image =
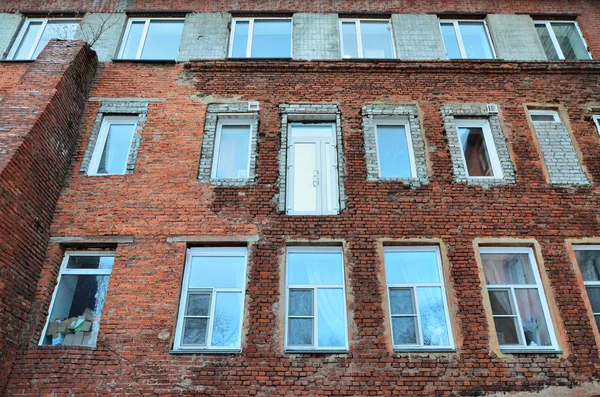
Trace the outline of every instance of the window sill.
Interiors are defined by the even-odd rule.
[[[285,352],[287,354],[349,354],[349,351],[345,349],[321,349],[317,350],[299,349],[286,349]]]
[[[175,64],[178,62],[177,61],[173,59],[169,60],[153,59],[121,59],[113,58],[112,60],[113,62],[122,63],[139,63],[160,64]]]
[[[562,354],[563,352],[562,350],[552,349],[512,349],[508,348],[510,349],[501,349],[501,352],[505,354]]]
[[[253,183],[254,181],[253,179],[245,178],[241,178],[221,179],[211,178],[209,181],[210,185],[217,187],[236,187],[245,186]]]
[[[178,355],[183,354],[217,354],[221,355],[226,354],[237,354],[241,353],[241,349],[180,349],[178,350],[170,350],[169,353]]]
[[[424,348],[410,347],[404,348],[394,347],[394,353],[414,353],[418,354],[437,353],[456,353],[457,350],[453,348]]]
[[[272,60],[279,61],[277,60],[286,61],[290,61],[294,59],[295,58],[289,57],[228,57],[227,60],[231,60],[238,61],[242,60],[261,61],[267,60],[272,61]]]

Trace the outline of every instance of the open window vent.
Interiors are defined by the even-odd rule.
[[[248,102],[248,111],[259,111],[260,106],[258,101],[252,101]]]
[[[487,110],[488,114],[498,114],[499,110],[498,111],[498,106],[494,104],[487,104]]]

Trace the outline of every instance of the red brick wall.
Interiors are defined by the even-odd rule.
[[[123,176],[87,177],[78,172],[99,104],[90,101],[84,111],[84,124],[66,186],[60,197],[50,235],[71,237],[134,236],[134,244],[119,244],[96,349],[38,346],[64,247],[51,243],[37,290],[37,299],[27,323],[25,342],[14,368],[8,390],[10,395],[36,395],[40,393],[188,394],[244,396],[303,395],[478,395],[492,391],[531,390],[560,385],[573,386],[599,379],[600,357],[595,334],[577,280],[565,239],[598,237],[599,223],[600,138],[590,119],[589,106],[600,102],[599,66],[558,64],[548,71],[545,63],[506,64],[491,62],[371,62],[205,61],[185,65],[104,64],[93,83],[91,97],[165,98],[150,104],[135,173]],[[233,355],[170,355],[177,312],[186,250],[185,243],[166,243],[167,235],[259,235],[259,241],[251,247],[242,353]],[[534,239],[540,244],[563,354],[528,354],[500,357],[493,351],[472,240],[486,238]],[[448,247],[449,292],[454,298],[456,354],[400,354],[392,351],[383,295],[384,288],[378,243],[381,238],[438,238]],[[348,209],[332,217],[285,216],[276,211],[280,126],[279,103],[298,102],[339,102],[342,115]],[[283,313],[282,259],[287,240],[334,239],[347,242],[346,260],[350,353],[338,355],[291,355],[283,353]],[[431,184],[413,190],[400,183],[367,182],[360,109],[368,102],[418,102],[429,152]],[[486,189],[453,182],[452,165],[439,107],[452,102],[498,103],[503,127],[515,164],[517,185]],[[227,100],[260,100],[258,183],[248,187],[213,187],[196,181],[206,103]],[[546,182],[523,107],[529,102],[564,106],[593,184],[592,188],[554,188]]]
[[[0,99],[7,94],[19,81],[30,65],[27,63],[2,63],[0,66],[1,73],[0,74]]]
[[[48,232],[54,209],[68,169],[79,131],[79,124],[90,81],[96,67],[96,57],[81,43],[55,42],[47,47],[35,63],[0,65],[2,88],[7,81],[11,86],[0,103],[0,215],[0,325],[0,392],[4,389],[19,347],[21,334],[26,327],[26,322],[47,248]],[[27,65],[27,70],[19,80],[18,75]]]

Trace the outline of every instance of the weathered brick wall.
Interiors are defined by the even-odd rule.
[[[42,53],[35,63],[0,65],[2,80],[9,82],[6,94],[0,102],[0,312],[0,392],[4,389],[19,347],[35,292],[49,237],[48,232],[54,209],[68,169],[79,131],[79,125],[88,87],[96,68],[96,58],[83,43],[52,42]],[[15,79],[25,66],[27,70],[19,80]]]
[[[0,66],[1,71],[0,76],[0,98],[4,97],[19,81],[22,76],[26,71],[30,65],[27,63],[2,63]]]
[[[600,358],[596,338],[572,264],[565,240],[572,238],[598,238],[600,139],[590,118],[590,105],[600,103],[598,64],[508,64],[492,62],[398,62],[205,61],[184,65],[105,64],[95,79],[84,115],[84,121],[67,184],[59,201],[50,234],[65,237],[134,236],[134,242],[118,245],[96,348],[37,347],[64,250],[58,243],[51,243],[37,290],[37,300],[27,321],[24,346],[13,370],[8,391],[9,395],[36,395],[40,393],[183,394],[246,396],[301,395],[478,395],[494,391],[531,390],[560,385],[572,386],[599,380]],[[186,245],[182,242],[167,242],[167,237],[184,235],[223,241],[241,235],[258,235],[249,252],[249,277],[241,354],[231,355],[171,355],[171,350],[180,292]],[[563,354],[500,355],[493,351],[473,245],[474,238],[535,239],[540,245],[549,284],[548,292]],[[393,353],[383,298],[384,285],[379,243],[381,239],[441,239],[445,248],[457,353]],[[347,209],[330,217],[286,216],[277,211],[280,135],[280,104],[298,102],[337,103],[341,112]],[[330,239],[347,242],[346,261],[350,354],[287,354],[283,352],[284,307],[283,258],[287,240],[313,240]],[[413,103],[418,105],[428,156],[429,183],[412,189],[399,182],[368,181],[361,111],[367,103]],[[488,188],[456,182],[440,107],[458,103],[496,103],[514,167],[516,183]],[[256,183],[240,187],[215,187],[197,180],[207,103],[261,101]],[[148,111],[134,174],[90,178],[79,173],[102,97],[148,98]],[[562,188],[547,183],[524,105],[530,103],[563,105],[593,186]]]

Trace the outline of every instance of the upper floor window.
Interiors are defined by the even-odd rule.
[[[557,349],[557,343],[553,329],[549,310],[535,258],[531,248],[514,247],[482,247],[480,251],[497,338],[501,348],[506,349]]]
[[[600,115],[595,115],[592,117],[599,133],[600,133]]]
[[[440,256],[438,247],[385,247],[384,254],[393,344],[395,348],[405,349],[418,348],[453,348],[448,311],[448,305],[443,280],[443,276]]]
[[[485,21],[461,20],[459,21],[441,20],[440,25],[448,59],[493,59],[495,56]]]
[[[27,19],[20,31],[8,57],[9,59],[20,60],[30,60],[36,58],[50,40],[54,39],[73,40],[75,39],[81,20],[72,18],[50,19],[34,18],[36,19]]]
[[[587,294],[593,313],[595,321],[600,330],[600,246],[589,246],[583,245],[581,246],[574,246],[577,263],[584,283]]]
[[[218,179],[247,179],[249,176],[251,139],[252,135],[251,130],[251,120],[237,119],[219,119],[217,128],[213,160],[213,166],[211,178]]]
[[[286,331],[285,344],[286,350],[300,351],[305,350],[348,350],[347,332],[346,305],[343,258],[341,247],[289,247],[287,251],[286,296]]]
[[[391,27],[389,20],[375,20],[345,19],[341,19],[340,23],[342,50],[342,58],[395,58],[392,38]]]
[[[235,58],[290,58],[292,55],[292,20],[283,18],[235,18],[232,23],[232,30],[230,43],[229,56]]]
[[[536,21],[535,27],[542,43],[546,55],[549,60],[587,60],[591,58],[587,50],[587,46],[576,23],[572,22],[554,21],[550,22]]]
[[[96,141],[88,170],[88,175],[97,175],[126,174],[128,159],[133,138],[138,122],[137,116],[107,116],[103,118],[98,137]]]
[[[184,23],[184,19],[166,18],[133,18],[129,19],[118,58],[123,59],[160,60],[176,60],[179,53],[180,44]]]
[[[461,119],[455,119],[463,161],[469,177],[484,177],[503,178],[502,168],[494,142],[488,120],[478,119],[467,120]]]
[[[412,178],[416,177],[416,167],[409,123],[407,118],[384,118],[375,118],[375,124],[377,155],[380,178]]]
[[[40,345],[63,345],[94,346],[96,342],[107,291],[114,261],[114,252],[98,252],[88,251],[76,252],[67,252],[61,266],[57,282],[50,307],[49,314]]]

